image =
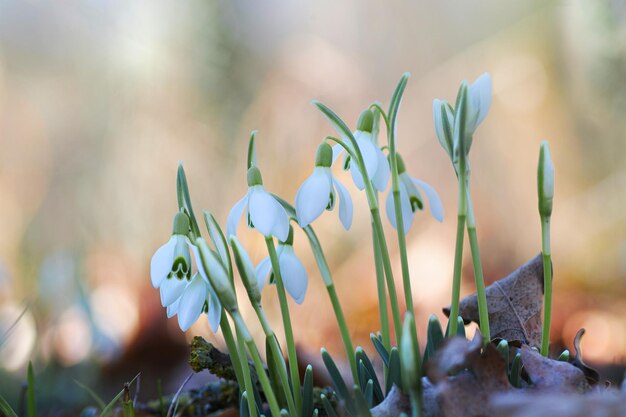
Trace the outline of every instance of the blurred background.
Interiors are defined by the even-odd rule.
[[[189,339],[199,334],[221,345],[221,335],[212,335],[203,317],[184,335],[174,319],[168,320],[149,279],[149,261],[155,250],[169,239],[176,206],[175,178],[178,161],[184,161],[196,211],[209,208],[223,225],[231,206],[245,193],[245,154],[250,130],[258,129],[258,159],[267,188],[293,202],[300,183],[311,173],[316,145],[333,130],[309,101],[319,99],[335,110],[354,129],[359,112],[376,99],[386,106],[402,72],[412,72],[399,116],[398,145],[411,174],[435,186],[444,202],[446,220],[440,225],[426,213],[419,214],[407,238],[418,321],[422,335],[428,316],[449,303],[455,234],[456,182],[451,165],[433,133],[431,104],[434,98],[454,99],[459,82],[490,71],[495,89],[490,114],[477,131],[472,149],[472,188],[486,279],[493,282],[540,252],[540,229],[536,197],[536,167],[540,140],[549,138],[556,170],[556,196],[553,217],[553,250],[555,277],[553,344],[568,347],[580,326],[588,329],[582,345],[588,362],[598,365],[621,364],[626,358],[626,111],[626,8],[621,1],[474,1],[456,2],[300,1],[68,2],[0,0],[0,392],[17,407],[29,359],[34,362],[40,405],[51,415],[89,403],[88,395],[75,381],[88,385],[105,397],[117,393],[125,381],[142,371],[141,400],[153,398],[160,380],[164,392],[174,392],[190,371],[186,364]],[[365,198],[352,186],[349,174],[336,170],[355,200],[355,217],[351,233],[344,232],[334,211],[316,222],[356,344],[370,348],[369,333],[379,329],[369,221]],[[322,344],[341,357],[338,332],[327,295],[304,236],[296,233],[296,250],[309,270],[309,290],[304,303],[291,309],[299,346],[315,358]],[[264,241],[241,226],[240,235],[256,263],[264,257]],[[264,290],[264,306],[280,328],[279,308],[272,287]],[[474,292],[469,251],[465,259],[463,296]],[[395,266],[399,267],[394,234],[388,234]],[[202,383],[207,375],[196,375],[190,385]]]

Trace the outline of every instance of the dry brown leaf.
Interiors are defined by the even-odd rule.
[[[588,366],[583,362],[582,355],[582,350],[580,344],[582,337],[585,333],[585,329],[581,328],[577,333],[574,339],[574,343],[575,355],[571,360],[570,358],[570,363],[576,367],[582,370],[589,384],[594,385],[598,384],[600,379],[599,374],[596,370]]]
[[[573,365],[567,362],[554,360],[543,356],[538,352],[526,346],[522,346],[521,351],[521,359],[522,363],[531,383],[529,389],[544,392],[567,392],[583,393],[589,391],[590,387],[583,372]]]
[[[373,417],[396,417],[403,413],[411,416],[411,406],[409,397],[403,393],[395,384],[392,389],[385,399],[378,405],[370,410]],[[422,396],[423,407],[421,416],[426,417],[445,417],[442,413],[437,402],[435,389],[426,377],[422,377]]]
[[[490,344],[483,349],[480,335],[478,332],[473,341],[468,341],[462,338],[452,338],[444,344],[427,366],[427,375],[435,385],[438,403],[445,417],[480,417],[499,416],[491,407],[489,400],[493,394],[507,391],[512,389],[507,376],[506,364],[494,346]]]
[[[541,342],[542,321],[541,314],[543,299],[543,264],[541,254],[534,258],[506,277],[495,282],[486,288],[486,294],[489,313],[490,330],[492,339],[500,338],[510,341],[520,341],[524,344],[538,347]],[[461,300],[459,308],[459,315],[467,322],[472,321],[479,323],[478,303],[476,293]],[[450,311],[449,307],[444,309],[444,313],[449,316]]]
[[[500,416],[515,417],[626,417],[626,394],[615,391],[594,392],[587,395],[555,393],[547,394],[531,394],[515,391],[493,397],[492,405]]]

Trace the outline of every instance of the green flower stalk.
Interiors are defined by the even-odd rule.
[[[453,285],[450,318],[449,335],[452,336],[457,334],[463,249],[464,231],[467,227],[473,263],[478,302],[480,329],[485,344],[490,342],[490,334],[488,313],[483,273],[476,231],[476,227],[469,187],[470,170],[468,156],[472,144],[473,134],[480,123],[484,120],[491,104],[491,77],[487,74],[483,74],[470,86],[466,81],[462,82],[457,96],[456,105],[454,109],[445,101],[434,99],[433,108],[436,135],[441,145],[450,157],[458,179],[459,189],[459,198],[457,220],[457,229],[453,275]]]
[[[544,277],[544,304],[543,308],[544,312],[542,333],[541,354],[547,357],[549,352],[549,342],[551,322],[552,294],[552,269],[550,239],[550,220],[552,212],[554,192],[554,167],[550,154],[549,143],[543,140],[540,147],[537,181],[538,187],[538,205],[541,221],[542,243],[542,253]]]

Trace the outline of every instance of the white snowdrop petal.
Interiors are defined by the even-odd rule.
[[[166,307],[167,318],[170,318],[174,316],[178,313],[180,302],[180,298],[173,303]]]
[[[400,202],[404,233],[406,234],[412,225],[414,214],[411,205],[409,197],[404,184],[400,183]],[[388,219],[394,228],[397,229],[397,226],[394,201],[392,192],[387,194],[386,205],[386,210]]]
[[[189,246],[194,256],[194,257],[198,271],[204,280],[205,279],[208,283],[208,277],[207,272],[204,267],[204,265],[200,256],[199,249],[194,245],[190,243],[189,242]]]
[[[376,147],[378,161],[376,171],[372,179],[372,183],[377,190],[381,192],[385,190],[387,186],[389,180],[390,174],[390,170],[389,165],[387,159],[384,154],[380,149]]]
[[[163,307],[166,307],[175,302],[182,294],[188,282],[187,280],[183,279],[182,280],[175,277],[166,279],[161,283],[160,290],[161,302]]]
[[[363,190],[365,188],[365,184],[362,177],[361,173],[358,167],[358,164],[354,163],[350,163],[350,171],[353,181],[355,185],[359,190]]]
[[[353,205],[351,197],[347,189],[337,180],[333,178],[333,183],[339,197],[339,214],[340,220],[343,226],[347,230],[349,230],[351,226],[353,215]]]
[[[296,303],[301,304],[304,299],[308,285],[308,276],[305,267],[296,256],[291,246],[286,246],[279,258],[280,269],[281,275],[285,288],[290,295],[294,299]]]
[[[289,219],[286,212],[280,203],[260,186],[256,186],[251,189],[249,200],[249,210],[252,223],[256,229],[266,237],[274,235],[280,240],[283,241],[287,239],[289,231]]]
[[[371,133],[363,132],[357,136],[356,141],[362,154],[364,163],[368,172],[368,176],[372,179],[376,172],[379,161],[377,152],[379,149],[373,142],[371,137]]]
[[[209,292],[209,300],[208,319],[209,325],[212,331],[216,333],[218,329],[220,324],[222,311],[222,307],[220,302],[214,290],[210,289]]]
[[[179,327],[184,331],[188,330],[191,326],[199,317],[202,312],[204,305],[208,295],[208,285],[200,275],[196,275],[185,289],[180,299],[180,303],[178,311],[178,319]]]
[[[331,177],[324,170],[329,172],[329,168],[316,167],[313,174],[301,185],[296,195],[296,211],[299,223],[301,227],[305,227],[320,216],[328,205],[331,188]]]
[[[335,162],[339,157],[345,150],[341,145],[337,144],[332,146],[332,164],[334,165]]]
[[[154,288],[158,288],[171,271],[173,264],[173,259],[176,242],[176,236],[172,236],[169,241],[158,249],[154,254],[151,260],[150,270],[151,282]]]
[[[469,90],[471,103],[472,107],[477,106],[477,110],[478,112],[475,127],[477,127],[485,118],[490,108],[492,99],[492,81],[490,76],[488,73],[484,73],[471,85]]]
[[[255,269],[255,274],[257,278],[258,282],[259,289],[262,290],[268,275],[271,269],[271,260],[268,256],[259,263]]]
[[[417,179],[413,179],[413,182],[417,185],[423,190],[426,195],[428,199],[431,213],[434,218],[440,222],[443,222],[444,215],[443,206],[438,194],[434,188],[425,182]]]
[[[244,211],[245,207],[248,202],[248,194],[247,194],[235,204],[230,211],[228,215],[227,220],[226,239],[233,235],[236,235],[236,232],[239,221]]]

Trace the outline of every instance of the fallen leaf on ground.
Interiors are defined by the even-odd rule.
[[[568,392],[583,393],[589,391],[590,387],[583,372],[573,365],[567,362],[554,360],[543,356],[538,352],[524,345],[521,349],[521,360],[525,370],[531,383],[529,389],[545,392]]]
[[[501,416],[514,417],[626,417],[626,394],[615,391],[598,391],[586,395],[557,393],[547,394],[533,394],[518,392],[512,392],[495,396],[492,400],[492,406]]]
[[[491,406],[489,400],[492,395],[512,389],[508,379],[506,365],[502,357],[491,343],[482,349],[482,338],[478,332],[472,341],[457,337],[451,339],[444,344],[427,366],[427,375],[434,385],[438,403],[445,417],[494,417],[499,416]]]
[[[492,339],[500,338],[510,341],[520,341],[524,344],[538,347],[541,343],[542,322],[541,313],[543,301],[543,262],[540,254],[506,277],[495,282],[486,288],[486,294],[491,334]],[[467,322],[472,321],[479,323],[478,303],[476,294],[472,294],[461,301],[459,307],[459,315]],[[448,317],[451,309],[447,307],[443,311]]]

